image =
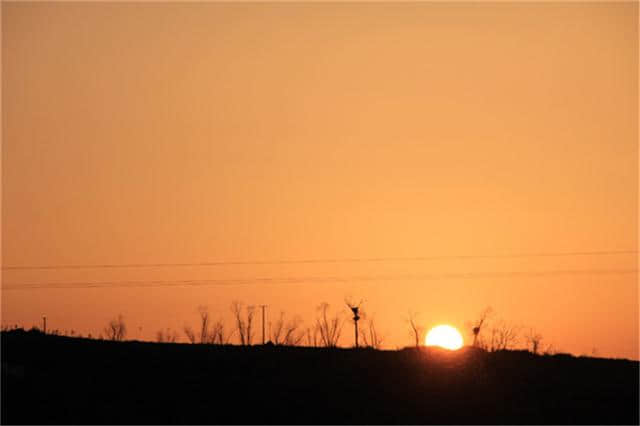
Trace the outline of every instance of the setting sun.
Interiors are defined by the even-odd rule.
[[[452,350],[457,350],[463,346],[463,340],[462,336],[456,328],[448,325],[440,325],[431,329],[427,334],[425,341],[426,346],[437,346]]]

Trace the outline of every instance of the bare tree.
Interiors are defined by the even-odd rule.
[[[373,318],[367,322],[368,328],[362,330],[361,334],[364,342],[364,347],[369,347],[375,349],[380,349],[383,342],[383,340],[377,332]]]
[[[553,344],[551,342],[544,351],[544,355],[554,355],[558,352],[557,351]]]
[[[280,315],[270,328],[270,340],[276,345],[296,346],[305,338],[305,331],[300,329],[302,321],[299,317],[295,317],[289,321],[285,321],[285,313],[281,311]]]
[[[174,329],[173,331],[169,328],[165,329],[167,330],[159,330],[156,334],[156,339],[158,343],[175,343],[178,339],[178,335],[176,331]]]
[[[206,306],[200,306],[198,309],[200,316],[200,343],[204,344],[205,343],[209,343],[209,315],[208,310]]]
[[[253,324],[253,320],[255,312],[255,306],[250,305],[246,307],[246,337],[247,345],[251,345],[252,344],[253,334],[252,326]]]
[[[313,341],[312,336],[311,328],[307,327],[306,330],[307,342],[307,346],[311,347],[315,347],[316,346]]]
[[[542,339],[542,335],[537,332],[532,328],[524,335],[528,348],[533,354],[538,354]]]
[[[125,339],[126,333],[126,325],[122,315],[119,315],[117,319],[111,320],[107,326],[104,330],[106,336],[108,340],[117,341],[121,341]]]
[[[415,341],[415,346],[418,347],[420,346],[421,339],[424,332],[424,327],[417,322],[418,313],[412,312],[410,310],[407,320],[410,326],[410,334],[414,337]]]
[[[490,349],[491,351],[511,349],[518,341],[518,335],[519,327],[501,320],[494,325],[491,330],[491,340]]]
[[[211,331],[209,335],[209,343],[214,344],[218,344],[222,345],[228,343],[232,333],[227,333],[225,330],[225,326],[223,320],[219,320],[213,324]]]
[[[193,344],[196,343],[196,336],[191,326],[185,325],[183,330],[189,341],[189,342]]]
[[[231,309],[236,322],[236,329],[239,334],[240,345],[251,345],[253,337],[253,332],[252,328],[255,311],[255,306],[246,306],[246,315],[243,315],[243,305],[241,302],[233,301]]]
[[[300,328],[302,321],[299,317],[295,317],[288,321],[285,326],[283,343],[287,346],[296,346],[303,340],[304,336],[304,331],[301,331]]]
[[[270,340],[276,345],[282,344],[282,335],[284,328],[285,322],[285,318],[284,320],[285,314],[282,310],[278,319],[274,322],[270,328]]]
[[[233,314],[236,322],[236,328],[238,332],[241,345],[245,345],[246,343],[245,331],[246,327],[242,312],[242,307],[243,307],[242,303],[233,300],[231,308]]]
[[[343,322],[339,314],[337,314],[331,318],[328,317],[329,303],[324,302],[318,306],[319,315],[316,320],[316,325],[320,336],[320,340],[323,346],[332,348],[337,346],[338,341],[340,337],[343,324]]]
[[[318,335],[319,333],[319,325],[316,323],[313,327],[313,328],[308,327],[306,330],[307,340],[307,345],[310,347],[318,347],[319,343]]]
[[[473,324],[472,330],[473,338],[473,347],[481,347],[482,345],[479,340],[480,334],[482,330],[483,325],[486,325],[486,322],[493,312],[491,307],[486,307],[480,314],[477,320]]]

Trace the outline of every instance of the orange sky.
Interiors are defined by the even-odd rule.
[[[345,312],[343,298],[365,299],[364,308],[377,321],[388,348],[412,344],[404,318],[409,310],[418,311],[425,327],[445,322],[461,328],[489,304],[497,317],[538,330],[561,351],[638,359],[637,253],[605,254],[612,251],[638,251],[638,5],[634,3],[506,3],[250,4],[214,3],[2,3],[2,204],[2,323],[37,324],[45,313],[52,327],[97,334],[111,317],[124,314],[133,338],[153,339],[158,329],[196,323],[199,304],[231,323],[230,301],[269,305],[269,313],[299,314],[310,326],[318,303],[325,301]],[[7,270],[12,266],[180,263],[385,258],[387,260],[176,267]],[[164,281],[171,284],[186,280],[213,280],[206,285],[81,287],[90,282]],[[604,252],[587,256],[495,257],[521,253],[569,253]],[[47,283],[82,283],[75,288],[50,289]],[[352,343],[351,328],[345,327],[342,345]],[[433,255],[453,258],[409,260]]]

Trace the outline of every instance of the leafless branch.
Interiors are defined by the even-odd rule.
[[[319,316],[316,320],[316,324],[322,345],[325,347],[336,347],[342,330],[343,322],[339,314],[337,314],[331,318],[328,317],[329,304],[323,303],[318,306]]]
[[[361,335],[363,339],[365,347],[369,347],[375,349],[380,349],[383,342],[383,340],[378,333],[375,326],[374,320],[372,317],[367,323],[367,328],[361,330]]]
[[[243,315],[243,303],[235,301],[232,304],[231,309],[235,319],[236,325],[236,329],[239,334],[240,345],[251,345],[253,337],[253,331],[252,329],[255,312],[255,306],[246,306],[246,315]]]
[[[209,317],[208,308],[205,306],[200,306],[198,309],[200,316],[200,343],[209,343]]]
[[[527,343],[528,349],[534,354],[538,354],[540,347],[541,343],[543,339],[542,335],[531,328],[524,336]]]
[[[117,341],[121,341],[125,339],[126,333],[126,325],[122,315],[119,315],[117,319],[111,320],[107,326],[104,330],[106,336],[108,340]]]
[[[307,341],[307,346],[312,347],[318,347],[319,342],[318,338],[319,330],[319,325],[316,323],[311,329],[310,327],[306,329]]]
[[[518,335],[519,327],[501,320],[494,325],[491,330],[491,336],[490,351],[503,350],[511,349],[518,341]]]
[[[270,332],[271,336],[270,335],[270,340],[276,345],[282,344],[282,335],[284,327],[285,322],[284,318],[286,314],[282,311],[280,315],[276,321],[272,325]]]
[[[298,317],[296,317],[287,322],[285,328],[284,337],[283,341],[284,345],[291,346],[296,346],[302,341],[304,337],[304,333],[299,330],[300,325],[302,324],[302,320]]]
[[[415,341],[415,346],[419,348],[422,337],[424,333],[424,327],[421,325],[419,325],[417,318],[419,314],[415,312],[410,311],[407,320],[410,326],[410,332],[413,336]]]
[[[208,342],[212,344],[217,344],[222,345],[228,343],[228,339],[229,337],[225,331],[225,326],[223,320],[218,320],[212,327],[211,332],[208,337]]]
[[[478,347],[482,346],[480,340],[479,340],[481,332],[488,319],[491,315],[493,311],[491,307],[486,307],[480,314],[477,320],[473,324],[472,332],[473,334],[473,346]]]
[[[184,325],[184,332],[189,342],[193,344],[196,343],[196,336],[191,326]]]
[[[167,330],[159,330],[156,335],[156,341],[159,343],[175,343],[178,339],[178,335],[176,331],[174,329],[173,331],[169,328],[165,329]]]

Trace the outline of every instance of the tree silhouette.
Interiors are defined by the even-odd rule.
[[[176,331],[172,331],[169,327],[165,330],[159,330],[156,334],[156,341],[159,343],[175,343],[178,339],[178,335]]]
[[[502,320],[494,325],[491,330],[491,334],[490,351],[503,350],[511,349],[518,341],[518,333],[519,327]]]
[[[492,313],[492,308],[487,306],[480,314],[478,318],[474,323],[472,330],[473,338],[473,346],[478,347],[482,345],[479,340],[480,334],[482,330],[483,325],[485,325],[488,319]]]
[[[183,330],[188,339],[190,343],[194,344],[196,341],[196,336],[191,326],[185,325]]]
[[[420,346],[421,338],[424,332],[424,327],[418,324],[417,319],[419,313],[411,312],[410,310],[407,320],[410,326],[410,332],[414,338],[415,342],[415,346],[416,348]]]
[[[126,333],[126,325],[122,315],[118,315],[118,318],[110,321],[104,330],[106,336],[108,340],[117,341],[121,341],[125,339]]]
[[[524,335],[528,347],[533,354],[537,354],[540,348],[542,340],[542,335],[537,332],[531,327],[528,332]]]
[[[318,337],[319,333],[319,324],[317,323],[311,328],[307,328],[306,330],[307,342],[307,346],[312,347],[318,347],[319,345],[319,341]]]
[[[246,315],[243,315],[243,304],[235,300],[232,304],[231,309],[235,319],[236,325],[236,330],[238,331],[239,335],[240,344],[244,346],[247,345],[251,345],[253,337],[253,332],[252,328],[255,311],[255,306],[246,306]]]
[[[383,340],[377,332],[373,318],[367,321],[367,327],[361,331],[361,335],[363,339],[365,347],[369,347],[375,349],[380,349],[383,342]]]
[[[282,344],[282,336],[285,322],[284,318],[285,314],[282,310],[278,319],[274,322],[270,328],[270,340],[276,345]]]
[[[338,312],[334,317],[328,318],[329,303],[323,302],[318,307],[319,315],[316,320],[316,325],[322,346],[331,348],[336,347],[341,334],[343,322]]]
[[[217,322],[213,324],[212,330],[209,336],[209,342],[213,344],[218,344],[222,345],[228,343],[234,332],[226,334],[224,322],[222,320],[218,320]]]
[[[271,328],[270,333],[270,340],[276,345],[296,346],[302,341],[305,336],[305,332],[299,329],[303,321],[299,317],[295,317],[289,321],[285,321],[285,313],[282,311],[280,315]]]
[[[209,343],[209,317],[208,308],[205,306],[200,306],[198,309],[200,317],[200,344]]]

